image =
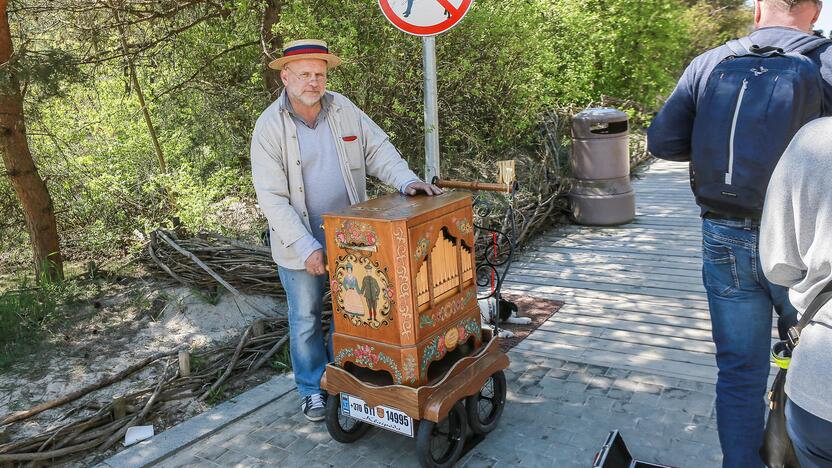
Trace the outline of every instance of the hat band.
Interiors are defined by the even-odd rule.
[[[308,45],[299,46],[290,48],[284,50],[284,56],[291,56],[303,54],[314,54],[318,53],[329,54],[328,48],[321,46]]]

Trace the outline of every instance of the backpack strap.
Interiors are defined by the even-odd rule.
[[[750,52],[755,48],[757,47],[752,41],[749,36],[745,36],[743,37],[738,39],[739,44],[747,51]]]
[[[746,47],[741,41],[741,40],[731,40],[726,43],[726,45],[731,51],[734,56],[741,56],[750,53],[750,47]],[[747,39],[746,37],[742,39]]]
[[[805,55],[826,44],[832,43],[832,40],[822,37],[815,37],[814,39],[804,44],[797,47],[791,48],[785,51],[796,53],[801,55]]]
[[[744,55],[753,54],[752,49],[757,47],[749,37],[746,36],[741,38],[733,40],[728,41],[726,44],[735,56],[740,56]]]
[[[747,55],[755,53],[752,49],[760,49],[759,45],[755,45],[748,35],[735,40],[728,41],[726,44],[735,56]],[[786,48],[782,48],[785,52],[796,53],[801,55],[805,55],[826,44],[832,44],[832,40],[822,37],[814,37],[814,39],[796,47]]]
[[[825,45],[831,44],[832,40],[821,36],[815,36],[813,39],[802,45],[787,51],[788,52],[798,54],[806,58],[806,60],[810,60],[807,55],[813,51]],[[827,115],[829,105],[825,99],[821,99],[821,115]]]
[[[790,349],[793,349],[799,343],[799,336],[802,331],[813,319],[817,313],[832,297],[832,283],[828,283],[808,307],[797,324],[788,330],[788,339],[787,341]]]

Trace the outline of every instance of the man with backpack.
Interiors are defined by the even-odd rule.
[[[718,368],[716,411],[724,467],[763,467],[758,451],[763,441],[766,387],[770,369],[769,358],[773,307],[781,317],[778,327],[782,335],[796,320],[796,310],[789,302],[787,288],[770,283],[763,275],[759,254],[759,225],[766,188],[777,161],[796,132],[807,122],[832,112],[832,41],[813,35],[813,26],[820,14],[821,0],[755,0],[755,32],[711,50],[694,59],[648,130],[648,149],[659,158],[677,161],[690,161],[691,183],[703,220],[703,281],[707,292]]]

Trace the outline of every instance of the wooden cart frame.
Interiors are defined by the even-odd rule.
[[[327,365],[321,384],[322,388],[331,395],[346,393],[360,397],[370,406],[384,405],[399,409],[415,420],[427,420],[437,423],[444,419],[455,403],[478,392],[492,375],[507,368],[509,364],[508,356],[499,349],[499,340],[484,336],[489,341],[473,354],[456,362],[442,379],[430,385],[415,388],[401,385],[377,386],[363,382],[345,370],[331,364]],[[482,335],[491,335],[490,330],[485,329]]]

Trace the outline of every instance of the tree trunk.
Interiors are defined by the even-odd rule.
[[[269,68],[268,64],[282,53],[283,45],[283,38],[280,36],[275,36],[272,31],[273,26],[279,22],[283,4],[283,0],[265,0],[265,10],[263,16],[261,27],[261,58],[264,69],[264,83],[271,101],[275,100],[279,95],[282,86],[282,82],[280,78],[280,71]]]
[[[6,171],[23,208],[33,250],[34,265],[38,278],[63,279],[63,268],[55,217],[51,198],[45,183],[38,173],[29,148],[26,133],[23,109],[23,98],[21,94],[19,81],[11,63],[13,50],[7,11],[8,0],[0,0],[0,146]]]

